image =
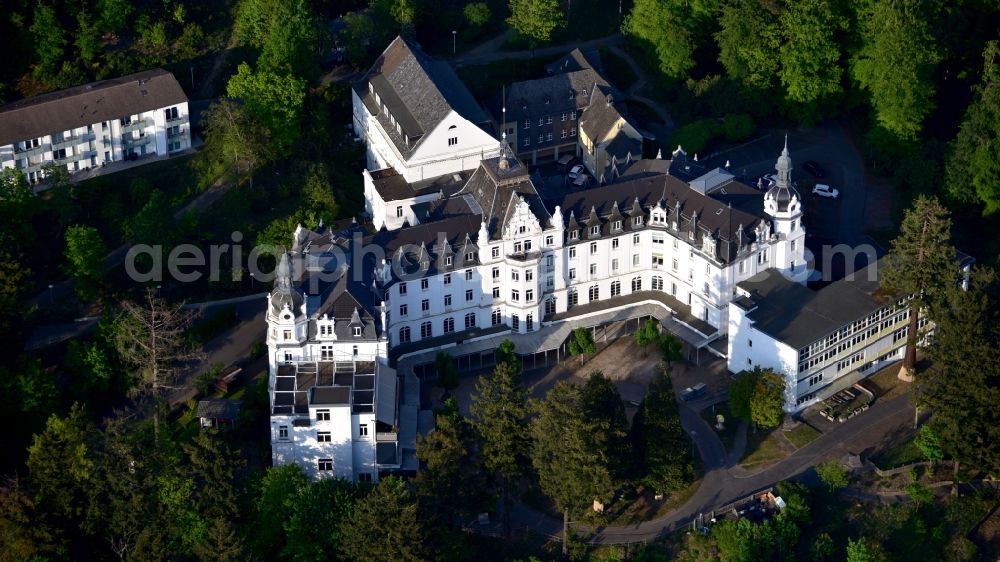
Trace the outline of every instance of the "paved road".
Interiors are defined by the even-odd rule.
[[[734,454],[728,459],[722,444],[708,424],[688,405],[682,404],[680,410],[681,423],[685,430],[692,435],[703,463],[705,474],[701,485],[686,504],[662,517],[633,525],[603,527],[594,529],[580,525],[574,526],[584,533],[593,532],[591,543],[606,544],[641,542],[652,540],[690,523],[693,518],[787,479],[803,477],[817,464],[828,458],[837,458],[847,453],[860,453],[887,442],[902,432],[909,431],[913,410],[907,393],[877,404],[873,408],[828,432],[795,452],[778,464],[758,472],[749,473],[734,465]],[[516,504],[511,512],[512,523],[517,527],[553,537],[561,536],[561,520],[544,515],[521,504]]]

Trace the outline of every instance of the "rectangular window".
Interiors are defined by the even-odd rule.
[[[465,300],[468,301],[472,301],[473,299],[473,291],[471,290],[466,290],[465,293]]]
[[[404,304],[399,306],[399,313],[400,317],[406,317],[408,313],[408,309],[407,305]]]
[[[637,245],[638,244],[640,243],[640,235],[638,234],[634,234],[633,237],[633,244]]]
[[[317,462],[318,471],[323,472],[333,471],[333,464],[332,459],[319,459]]]
[[[451,283],[451,274],[448,274],[444,275],[444,285],[450,285]]]
[[[445,259],[445,265],[448,266],[452,266],[453,264],[453,257],[451,256],[446,256]]]
[[[289,435],[288,426],[279,426],[278,435],[279,440],[289,440]]]
[[[500,276],[500,268],[498,267],[493,267],[492,272],[492,279],[495,281],[499,280]]]
[[[520,294],[518,290],[512,290],[511,293],[511,301],[514,302],[520,302]]]
[[[421,302],[421,309],[424,313],[425,312],[429,311],[429,299],[423,299]]]
[[[619,267],[619,260],[617,259],[612,259],[612,263],[611,267],[612,271],[618,271]]]
[[[429,280],[427,279],[421,279],[421,289],[426,291],[429,287]]]
[[[526,289],[525,294],[526,302],[533,302],[534,300],[534,291],[531,289]]]
[[[492,292],[492,296],[495,300],[500,298],[500,288],[498,287],[493,287]]]
[[[369,429],[367,424],[359,424],[359,436],[362,438],[366,438],[369,434]]]
[[[597,253],[598,249],[598,244],[595,242],[590,244],[590,251],[591,255],[593,255]]]
[[[514,281],[519,281],[520,279],[520,275],[518,270],[511,270],[511,280]]]
[[[468,281],[472,281],[473,277],[473,270],[468,268],[465,272],[465,280]]]
[[[577,254],[576,251],[576,246],[569,248],[569,258],[575,258]]]
[[[663,267],[664,259],[662,255],[658,254],[652,254],[652,260],[653,268],[659,269]]]
[[[452,305],[452,295],[449,294],[444,296],[444,306],[449,307]]]
[[[571,268],[569,271],[569,279],[571,280],[575,280],[576,278],[576,270],[575,268]]]
[[[448,139],[448,146],[454,146],[458,144],[458,140],[457,137],[452,137]]]
[[[317,442],[322,443],[328,443],[332,442],[332,437],[331,432],[317,432]]]
[[[401,282],[398,286],[398,292],[400,296],[408,294],[407,293],[407,285],[405,282]]]
[[[612,249],[617,249],[619,246],[619,238],[614,238],[612,241]]]
[[[316,415],[316,421],[330,421],[331,417],[330,410],[317,410]]]
[[[590,264],[590,275],[592,276],[597,275],[597,264]]]
[[[636,267],[640,265],[640,258],[639,254],[633,254],[633,258],[632,262],[634,267]]]
[[[493,258],[498,258],[500,254],[500,250],[499,246],[495,246],[497,247],[492,247],[491,252]]]

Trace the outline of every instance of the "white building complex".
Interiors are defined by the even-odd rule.
[[[368,169],[364,171],[366,205],[374,230],[356,225],[295,231],[290,257],[283,258],[268,310],[273,463],[299,462],[310,474],[373,480],[386,472],[416,470],[415,434],[432,429],[434,419],[420,393],[420,380],[440,350],[453,355],[462,371],[491,366],[499,342],[510,338],[528,368],[562,358],[571,330],[582,327],[606,334],[651,317],[680,339],[692,359],[703,352],[727,359],[734,373],[757,365],[775,368],[790,380],[786,410],[794,411],[837,390],[857,372],[863,374],[898,355],[907,313],[872,297],[876,282],[838,282],[816,293],[805,287],[813,257],[805,246],[802,200],[794,185],[787,142],[777,159],[775,184],[764,192],[739,182],[727,169],[705,169],[678,149],[670,158],[618,162],[608,185],[579,190],[545,188],[514,153],[503,130],[499,141],[481,127],[463,85],[403,39],[397,39],[354,90],[355,129],[369,148]]]
[[[31,183],[39,182],[44,176],[43,166],[50,164],[62,165],[71,172],[93,168],[113,162],[149,155],[168,156],[191,147],[191,136],[187,97],[172,74],[161,68],[98,82],[21,100],[0,107],[0,167],[20,169]]]

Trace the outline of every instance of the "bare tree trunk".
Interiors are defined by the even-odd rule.
[[[918,339],[919,321],[919,305],[914,299],[911,309],[903,368],[908,370],[911,374],[915,373],[916,365],[916,348]]]
[[[569,560],[568,543],[569,519],[569,515],[568,510],[564,510],[563,515],[563,532],[562,553],[562,557],[564,562]]]

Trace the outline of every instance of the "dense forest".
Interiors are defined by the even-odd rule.
[[[599,375],[581,389],[560,387],[543,401],[529,402],[520,386],[520,365],[512,357],[476,388],[480,401],[467,419],[448,403],[438,413],[438,431],[420,442],[424,470],[409,484],[390,478],[375,487],[332,481],[312,483],[295,468],[268,469],[266,384],[248,383],[236,432],[192,432],[190,407],[171,416],[162,399],[168,385],[206,385],[179,375],[229,317],[196,320],[180,313],[179,302],[261,290],[237,263],[232,276],[209,284],[138,286],[104,267],[104,254],[122,244],[226,243],[237,229],[253,242],[282,245],[296,225],[350,218],[361,209],[362,152],[344,131],[351,114],[347,85],[328,76],[341,48],[351,71],[364,70],[397,32],[413,36],[435,56],[448,57],[511,28],[502,50],[532,49],[623,32],[626,45],[656,78],[651,97],[668,109],[685,135],[711,140],[720,118],[743,114],[764,125],[789,129],[835,119],[844,123],[861,149],[873,178],[892,180],[899,222],[918,196],[934,196],[945,204],[927,214],[952,233],[947,244],[996,266],[1000,252],[1000,46],[1000,6],[991,0],[624,0],[621,10],[605,0],[524,0],[467,2],[459,0],[209,0],[204,2],[13,0],[0,15],[8,62],[0,70],[0,101],[9,101],[158,66],[171,70],[192,99],[210,101],[201,121],[202,149],[172,165],[75,184],[53,170],[49,192],[37,198],[20,174],[5,170],[0,183],[0,335],[17,349],[0,364],[0,421],[6,428],[0,490],[0,560],[53,559],[404,559],[513,559],[539,552],[463,533],[457,525],[520,494],[544,493],[554,499],[555,516],[586,511],[581,495],[640,485],[671,492],[690,486],[698,471],[678,421],[667,372],[653,385],[636,421],[625,423],[615,388]],[[788,487],[795,509],[766,527],[726,526],[718,536],[689,539],[673,553],[693,559],[842,559],[845,546],[895,560],[963,559],[968,522],[961,511],[981,498],[879,510],[865,518],[825,492]],[[917,384],[918,399],[934,411],[943,458],[995,475],[997,460],[995,433],[997,302],[994,277],[977,271],[971,293],[940,292],[934,301],[941,330],[934,368]],[[178,380],[157,380],[134,346],[146,314],[158,307],[175,315],[177,336],[162,367]],[[39,351],[20,351],[34,327],[88,315],[103,318],[88,336]],[[216,183],[237,185],[213,209],[177,218],[168,213]],[[68,277],[75,283],[72,294],[54,299],[51,286]],[[588,480],[552,460],[589,463]],[[577,560],[589,556],[579,540],[569,536],[567,548]],[[573,431],[554,441],[548,428],[571,424]],[[767,542],[776,550],[741,551],[746,544]],[[864,546],[847,539],[865,532]]]

